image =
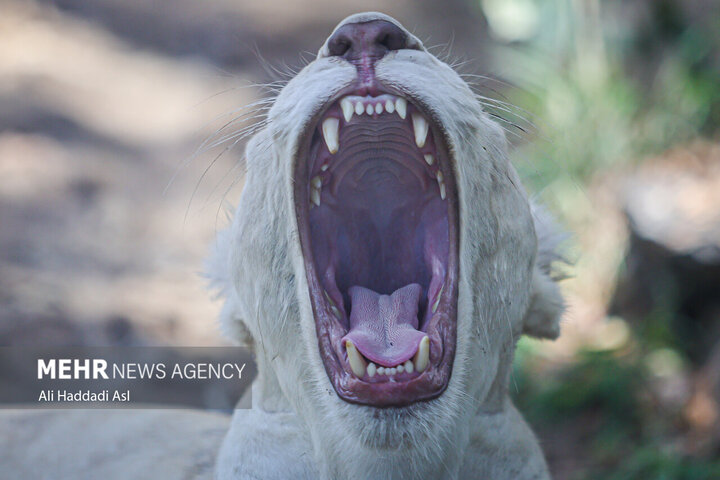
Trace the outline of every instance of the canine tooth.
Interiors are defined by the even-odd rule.
[[[358,377],[364,376],[366,369],[366,363],[354,345],[351,341],[347,340],[346,343],[346,349],[349,363],[354,374]]]
[[[385,110],[389,113],[393,113],[395,110],[395,106],[394,102],[390,100],[386,100],[385,105]]]
[[[368,364],[367,369],[367,374],[369,377],[373,377],[376,374],[377,368],[375,364],[371,362],[371,363]]]
[[[397,110],[398,114],[402,119],[406,119],[407,106],[407,102],[405,99],[401,98],[397,98],[397,99],[395,103],[395,109]]]
[[[372,105],[370,104],[369,103],[366,107],[366,110],[365,110],[368,115],[371,115],[373,113],[374,109]]]
[[[339,143],[338,133],[339,127],[339,120],[336,118],[327,118],[323,123],[322,127],[323,133],[324,138],[329,151],[333,154],[338,151]]]
[[[340,103],[344,118],[346,122],[349,122],[352,118],[355,108],[350,100],[346,98],[343,98]]]
[[[322,179],[319,177],[321,176],[316,176],[311,179],[311,184],[314,188],[319,189],[322,187]]]
[[[425,144],[428,131],[428,124],[426,120],[422,115],[417,113],[412,113],[412,120],[415,136],[415,141],[418,148],[422,148]]]
[[[383,113],[383,107],[382,103],[377,103],[375,106],[375,112],[376,114],[380,114]]]
[[[435,313],[437,310],[442,293],[444,288],[444,284],[443,284],[437,295],[437,297],[432,307],[432,313]],[[441,195],[444,200],[444,196],[442,196],[444,192],[444,188],[441,188]]]
[[[320,191],[314,188],[311,188],[310,196],[311,200],[312,203],[319,207],[321,203],[321,200]]]
[[[386,374],[385,373],[385,368],[381,366],[377,368],[377,374],[382,375]]]
[[[363,115],[361,114],[365,111],[363,103],[361,101],[357,101],[355,105],[355,113],[358,115]]]
[[[433,165],[434,161],[434,156],[431,154],[425,154],[424,157],[425,160],[428,165]]]
[[[405,365],[401,364],[394,368],[396,368],[398,373],[403,373],[404,371],[404,366]]]
[[[417,352],[414,357],[414,366],[416,371],[421,372],[425,370],[429,362],[429,351],[430,347],[429,342],[429,337],[425,336],[421,341]]]
[[[404,370],[408,373],[413,373],[414,369],[414,365],[412,361],[410,360],[409,360],[405,362],[404,366]]]

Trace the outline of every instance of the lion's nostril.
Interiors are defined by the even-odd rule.
[[[392,51],[408,48],[408,37],[406,32],[391,22],[383,20],[375,20],[367,22],[346,24],[339,28],[328,41],[328,51],[331,56],[339,56],[356,65],[364,57],[370,59],[373,63]]]

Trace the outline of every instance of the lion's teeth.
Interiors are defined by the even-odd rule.
[[[381,367],[383,366],[377,368],[377,374],[382,375],[386,374],[385,373],[385,367]]]
[[[375,112],[376,114],[380,114],[383,113],[383,107],[382,103],[377,103],[375,106]]]
[[[421,341],[417,352],[414,357],[414,366],[416,371],[420,372],[424,371],[427,367],[429,362],[429,352],[430,348],[429,341],[429,337],[425,336]]]
[[[331,305],[331,310],[333,314],[338,320],[342,320],[342,316],[340,311],[335,305]]]
[[[408,360],[404,363],[404,370],[408,373],[413,373],[414,369],[414,365],[412,361]]]
[[[344,118],[346,123],[350,121],[352,118],[355,108],[350,100],[346,98],[343,98],[340,103]]]
[[[393,113],[395,110],[395,106],[394,102],[390,100],[386,100],[385,105],[385,110],[389,113]]]
[[[424,157],[425,160],[428,165],[433,165],[434,161],[434,156],[431,154],[425,154]]]
[[[418,148],[422,148],[425,144],[428,131],[428,124],[426,120],[422,115],[417,113],[412,113],[412,120],[415,137],[415,141]]]
[[[436,175],[437,180],[440,192],[441,199],[445,200],[446,196],[446,190],[444,182],[444,178],[442,172],[438,171]]]
[[[359,352],[357,350],[352,342],[348,340],[346,343],[346,349],[350,366],[353,372],[357,377],[361,377],[365,374],[366,370],[366,363]]]
[[[371,363],[368,364],[367,369],[367,374],[369,377],[373,377],[376,374],[377,368],[375,364],[371,362]]]
[[[362,115],[362,114],[365,110],[363,103],[361,101],[357,101],[355,105],[355,111],[356,115]]]
[[[314,188],[319,189],[322,187],[322,179],[319,177],[321,176],[316,176],[311,179],[311,184]]]
[[[405,369],[404,366],[404,364],[401,364],[396,367],[398,373],[403,373]]]
[[[397,369],[394,367],[392,368],[390,368],[388,372],[386,369],[386,374],[391,376],[396,374],[397,373]]]
[[[320,192],[319,190],[315,188],[311,188],[310,194],[311,202],[314,204],[319,207],[321,203],[321,199]]]
[[[328,118],[323,121],[322,129],[325,142],[331,154],[337,153],[339,146],[339,120],[336,118]]]
[[[366,107],[366,110],[365,110],[368,115],[371,115],[373,113],[374,109],[372,105],[370,104],[369,103]]]
[[[397,98],[395,104],[395,110],[396,108],[398,115],[403,119],[407,118],[406,117],[407,107],[407,103],[405,99],[401,98]]]
[[[444,284],[443,284],[440,289],[437,295],[437,297],[435,301],[432,306],[432,313],[435,313],[437,310],[442,293],[444,288]],[[444,200],[444,184],[442,184],[441,187],[441,196]]]

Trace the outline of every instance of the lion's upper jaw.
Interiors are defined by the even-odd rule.
[[[378,408],[348,403],[335,394],[318,349],[318,339],[295,212],[293,174],[304,133],[329,101],[355,80],[355,68],[337,57],[320,58],[303,69],[280,93],[269,114],[267,126],[247,145],[247,180],[232,226],[215,252],[227,274],[213,272],[214,277],[232,282],[222,320],[227,330],[253,343],[259,368],[253,400],[256,409],[295,411],[308,429],[319,467],[328,477],[358,474],[390,478],[403,472],[431,477],[435,471],[440,477],[459,470],[465,446],[470,442],[472,420],[479,412],[493,414],[505,409],[506,389],[515,343],[524,330],[523,321],[534,299],[532,288],[541,276],[535,262],[537,243],[530,205],[507,158],[505,137],[501,129],[487,117],[468,87],[452,69],[422,50],[404,50],[388,54],[375,66],[378,81],[418,101],[442,128],[456,178],[459,216],[459,280],[457,304],[457,342],[452,373],[446,390],[436,399],[399,408]]]

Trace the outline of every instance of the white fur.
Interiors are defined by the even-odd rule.
[[[227,300],[221,318],[225,331],[238,342],[249,343],[255,350],[259,373],[253,387],[253,409],[237,411],[217,461],[217,478],[429,479],[442,478],[540,479],[549,477],[541,451],[534,436],[508,398],[507,387],[516,342],[522,333],[551,337],[557,337],[562,301],[548,271],[553,246],[538,250],[534,213],[508,156],[503,130],[488,118],[466,84],[452,69],[425,51],[418,39],[410,37],[418,49],[392,52],[377,63],[376,74],[383,83],[421,99],[436,123],[444,125],[457,179],[460,221],[460,266],[456,355],[448,389],[437,399],[403,408],[376,408],[346,403],[335,394],[320,357],[296,222],[292,183],[296,149],[310,118],[341,89],[353,81],[356,68],[338,57],[327,57],[327,47],[282,90],[269,113],[267,126],[248,143],[246,184],[231,227],[219,237],[210,263],[210,276]],[[383,14],[370,13],[345,19],[343,23],[379,18],[398,23]]]

